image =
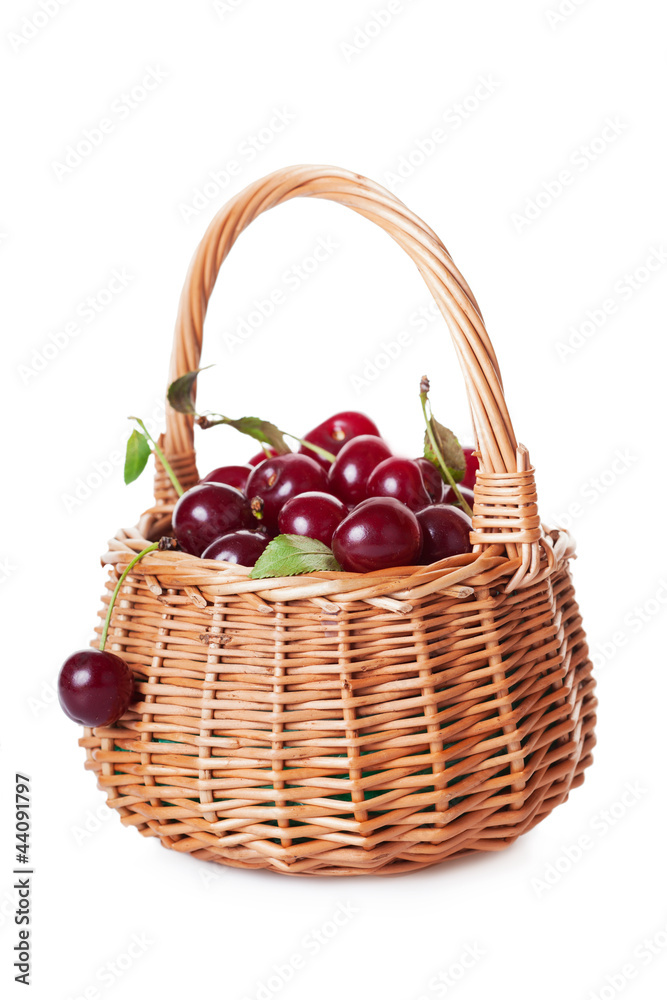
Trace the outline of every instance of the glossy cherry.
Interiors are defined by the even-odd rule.
[[[431,503],[431,498],[426,488],[420,468],[415,461],[403,458],[390,457],[378,464],[370,475],[367,482],[367,495],[378,497],[393,497],[402,502],[413,511],[419,510]]]
[[[229,485],[244,493],[248,478],[253,468],[249,463],[245,465],[231,465],[219,467],[200,479],[200,483],[213,482]]]
[[[479,468],[479,461],[474,453],[475,449],[470,447],[464,447],[463,449],[466,460],[466,469],[465,474],[461,482],[462,485],[472,490],[474,488],[477,472]]]
[[[302,535],[319,540],[330,547],[333,533],[348,513],[347,508],[341,501],[332,495],[321,492],[307,492],[294,497],[285,504],[279,514],[278,524],[280,533]]]
[[[278,516],[283,505],[293,497],[301,493],[313,491],[327,492],[327,478],[323,468],[312,459],[304,455],[290,453],[269,459],[254,468],[248,480],[247,493],[254,506],[258,500],[262,515],[261,520],[271,532],[278,528]]]
[[[73,720],[87,727],[112,726],[126,711],[132,699],[133,689],[133,678],[131,670],[121,657],[111,652],[89,648],[76,651],[66,659],[61,669],[58,680],[58,696],[62,710]]]
[[[426,458],[421,457],[414,460],[421,471],[425,486],[432,503],[437,503],[442,502],[445,490],[445,485],[439,472],[435,466]]]
[[[471,519],[461,510],[448,504],[430,505],[416,514],[422,532],[423,544],[419,562],[426,565],[451,556],[472,551],[469,535],[472,525]]]
[[[348,505],[356,504],[367,498],[367,481],[376,466],[391,456],[391,451],[382,439],[373,435],[362,435],[353,439],[343,446],[329,472],[329,490]]]
[[[361,435],[380,436],[378,429],[373,421],[363,414],[355,411],[345,411],[332,416],[304,435],[304,440],[311,442],[331,453],[337,455],[345,444],[350,440]],[[311,450],[302,444],[299,451],[314,459],[326,468],[330,465],[329,461]]]
[[[416,515],[406,506],[394,498],[369,498],[344,519],[333,534],[332,545],[334,555],[345,571],[356,572],[368,572],[394,566],[405,566],[414,564],[419,554],[422,543],[421,530]]]
[[[201,558],[235,563],[247,567],[252,567],[269,543],[269,538],[263,532],[242,529],[224,534],[207,547],[202,554]]]
[[[217,538],[230,531],[253,527],[253,517],[249,502],[239,490],[224,484],[209,482],[196,485],[180,497],[173,511],[172,522],[175,535],[183,551],[198,556]]]

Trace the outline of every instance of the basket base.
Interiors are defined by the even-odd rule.
[[[501,825],[476,831],[476,836],[469,831],[452,836],[443,843],[420,843],[398,841],[375,850],[359,851],[351,848],[322,852],[316,858],[296,856],[288,860],[283,857],[273,857],[245,848],[223,850],[218,847],[201,847],[200,842],[191,837],[178,840],[162,835],[150,823],[141,831],[144,836],[158,836],[163,847],[190,855],[196,859],[238,869],[263,871],[292,876],[319,876],[323,877],[350,876],[399,876],[445,863],[499,852],[511,847],[520,836],[530,831],[549,815],[555,807],[567,801],[570,791],[584,783],[584,771],[592,762],[592,750],[596,741],[594,733],[595,714],[589,713],[587,731],[583,733],[582,754],[574,771],[569,773],[558,785],[540,785],[521,810],[509,810],[506,814],[509,826]]]

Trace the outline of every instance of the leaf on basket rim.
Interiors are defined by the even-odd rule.
[[[127,443],[124,470],[124,483],[128,484],[136,480],[141,474],[146,466],[151,453],[151,449],[146,437],[143,433],[134,428]]]
[[[432,430],[448,469],[455,482],[462,480],[466,470],[466,463],[464,451],[457,438],[452,431],[431,417],[430,421]],[[425,432],[424,441],[424,457],[436,467],[445,481],[446,477],[440,465],[427,432]]]
[[[262,579],[266,578],[298,575],[318,571],[338,571],[342,570],[330,549],[320,541],[306,536],[290,534],[281,534],[271,541],[257,561],[250,574],[250,579]]]

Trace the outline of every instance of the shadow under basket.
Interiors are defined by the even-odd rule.
[[[277,171],[238,194],[214,217],[194,257],[181,298],[169,382],[199,365],[205,312],[219,269],[238,236],[261,212],[299,195],[338,201],[380,225],[412,257],[448,324],[467,386],[480,459],[471,532],[473,551],[429,566],[401,567],[371,574],[323,573],[253,582],[245,569],[176,552],[152,551],[131,571],[114,607],[107,648],[122,655],[134,672],[137,699],[114,728],[85,729],[86,762],[124,823],[178,851],[231,866],[305,875],[398,874],[478,851],[501,850],[544,818],[582,782],[594,742],[594,679],[569,571],[574,546],[566,532],[545,530],[539,519],[533,471],[526,448],[516,442],[504,398],[498,365],[474,297],[439,238],[392,194],[367,179],[337,168],[304,166]],[[133,528],[118,532],[104,558],[110,573],[102,616],[121,571],[150,541],[169,531],[175,493],[159,465],[153,505]],[[198,481],[193,444],[193,420],[168,408],[163,447],[184,489]]]

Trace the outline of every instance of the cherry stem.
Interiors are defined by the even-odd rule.
[[[139,418],[133,416],[128,418],[137,422],[145,436],[152,445],[155,453],[159,459],[175,490],[179,497],[183,495],[184,491],[169,462],[159,446],[149,433],[143,421]]]
[[[464,511],[468,516],[472,517],[472,511],[469,505],[461,493],[445,461],[433,430],[432,425],[432,413],[430,413],[430,402],[428,399],[428,391],[423,388],[427,381],[425,378],[422,382],[422,391],[420,393],[420,397],[427,433],[431,446],[440,466],[440,472],[444,475],[455,494],[459,503]]]
[[[304,439],[299,438],[287,432],[280,432],[288,437],[316,453],[321,457],[332,463],[336,460],[336,456],[332,453],[318,445]]]
[[[155,543],[150,545],[135,556],[130,562],[121,575],[112,594],[105,620],[101,636],[99,650],[103,651],[106,643],[111,617],[115,602],[122,586],[126,578],[135,565],[147,554],[158,549],[159,543]]]
[[[316,453],[329,462],[333,463],[337,457],[334,454],[319,446],[309,441],[300,438],[286,431],[276,429],[282,437],[288,437]],[[218,419],[212,419],[208,416],[204,415],[198,417],[197,422],[202,429],[207,429],[213,426],[227,424],[233,426],[242,433],[247,433],[236,426],[237,422],[223,415],[217,414],[212,414]],[[273,445],[260,441],[262,448],[268,456],[267,448]],[[288,453],[289,449],[285,445],[286,451],[283,453]]]

